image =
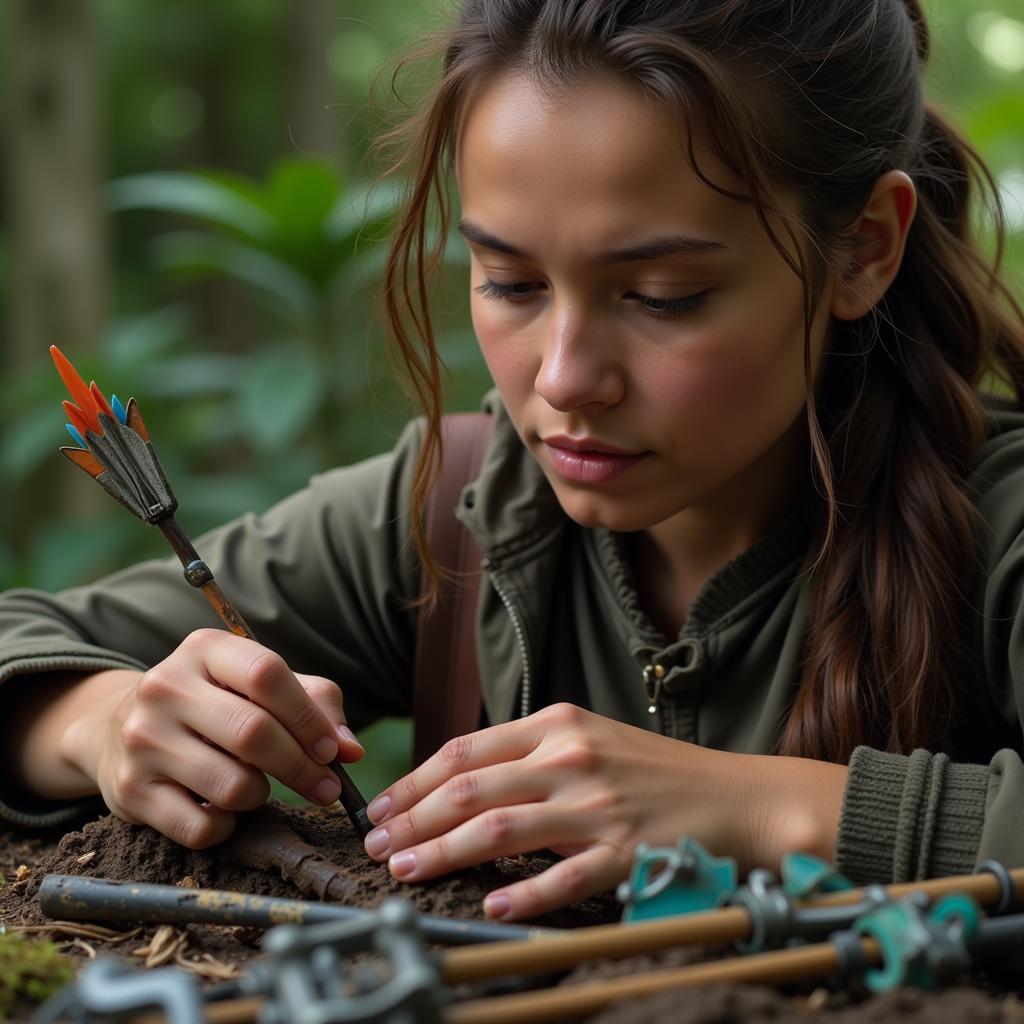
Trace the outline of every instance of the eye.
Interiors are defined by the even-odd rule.
[[[503,284],[486,279],[481,285],[476,286],[474,290],[486,298],[495,300],[508,299],[515,302],[517,297],[522,297],[530,294],[531,282],[519,282],[511,284]]]
[[[626,293],[626,298],[641,309],[646,314],[656,318],[669,318],[693,312],[703,303],[708,294],[708,289],[693,295],[669,299],[652,297],[633,292]],[[534,284],[530,282],[520,282],[505,284],[485,279],[483,283],[474,287],[474,291],[487,299],[502,301],[519,302],[531,295]]]
[[[645,296],[638,293],[627,293],[627,297],[651,316],[668,318],[693,312],[702,305],[708,294],[706,290],[689,296],[668,299]]]

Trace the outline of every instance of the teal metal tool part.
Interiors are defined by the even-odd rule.
[[[853,889],[855,885],[844,876],[838,873],[830,863],[810,854],[797,851],[784,854],[780,866],[780,872],[783,888],[786,894],[795,899],[801,899],[818,894]]]
[[[714,858],[698,841],[683,836],[674,848],[654,848],[642,843],[636,848],[630,878],[618,886],[617,897],[624,905],[623,922],[627,923],[708,910],[724,905],[732,898],[738,887],[736,861],[731,858]]]
[[[968,948],[978,929],[982,914],[977,902],[970,895],[958,893],[943,898],[926,914],[920,901],[907,900],[882,906],[866,914],[854,923],[852,929],[856,934],[874,937],[882,950],[883,968],[866,971],[865,982],[872,992],[882,993],[904,985],[931,990],[953,975],[969,967],[971,959]]]

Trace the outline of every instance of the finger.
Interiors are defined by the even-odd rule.
[[[331,680],[318,676],[296,673],[296,678],[307,694],[320,709],[327,720],[334,725],[336,737],[339,741],[338,756],[342,761],[349,762],[360,759],[366,751],[347,724],[341,688]]]
[[[538,802],[550,796],[550,782],[548,776],[539,776],[537,772],[525,772],[514,762],[496,765],[456,775],[440,786],[409,810],[389,819],[385,825],[377,827],[366,836],[364,843],[367,853],[378,861],[390,855],[451,831],[457,826],[489,809]]]
[[[324,805],[334,802],[340,794],[340,781],[331,770],[311,759],[288,731],[265,708],[230,691],[211,686],[204,695],[203,700],[184,703],[178,711],[182,723],[198,735],[208,740],[228,753],[269,774],[309,800]]]
[[[153,780],[140,787],[138,798],[126,802],[125,811],[182,845],[192,849],[202,849],[224,841],[235,828],[235,814],[212,805],[198,803],[176,783],[165,780]]]
[[[421,881],[503,856],[509,856],[580,841],[584,824],[577,817],[550,803],[539,803],[493,808],[458,826],[448,833],[393,854],[387,862],[391,874],[403,881]]]
[[[190,638],[192,647],[198,647],[200,656],[211,681],[243,695],[268,712],[287,730],[314,761],[324,765],[334,759],[338,750],[338,739],[334,725],[308,695],[284,660],[276,653],[258,643],[217,630],[195,633]]]
[[[170,779],[219,808],[234,812],[252,810],[262,806],[270,795],[270,786],[263,772],[242,761],[232,758],[194,736],[182,736],[176,755],[169,765],[165,764],[165,772]]]
[[[455,775],[492,765],[520,759],[534,750],[542,738],[537,729],[527,720],[517,720],[448,740],[432,757],[378,796],[366,809],[371,822],[378,825],[408,810]]]
[[[508,921],[532,918],[612,889],[629,875],[631,859],[617,849],[606,844],[600,844],[557,863],[540,874],[489,894],[484,901],[484,912],[488,918]]]

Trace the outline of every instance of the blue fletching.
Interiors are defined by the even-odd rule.
[[[67,423],[66,426],[70,434],[80,448],[87,449],[88,447],[79,430],[72,423]]]
[[[115,413],[120,422],[125,425],[127,424],[127,414],[125,409],[118,397],[115,395],[111,395],[111,407]]]

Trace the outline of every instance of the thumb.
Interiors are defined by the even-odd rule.
[[[296,673],[297,680],[328,721],[334,728],[339,744],[338,758],[346,762],[359,760],[364,755],[364,749],[348,726],[344,708],[343,694],[340,687],[331,680],[318,676]]]

